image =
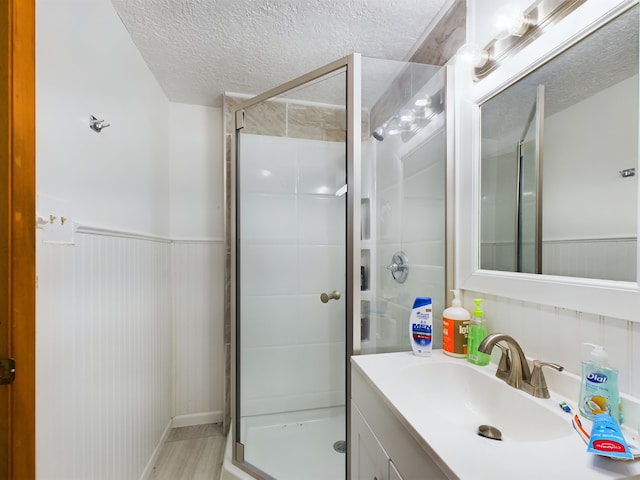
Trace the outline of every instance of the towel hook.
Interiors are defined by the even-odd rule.
[[[102,129],[110,126],[110,124],[106,123],[103,119],[99,119],[96,117],[92,115],[90,115],[90,128],[95,131],[95,132],[100,133]]]

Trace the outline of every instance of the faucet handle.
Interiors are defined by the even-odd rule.
[[[504,346],[499,343],[495,344],[501,351],[501,356],[496,372],[496,377],[506,381],[507,378],[511,370],[511,360],[509,356],[509,352],[508,348]]]
[[[533,370],[531,376],[530,384],[533,388],[532,396],[539,398],[549,398],[550,396],[542,369],[544,367],[549,367],[559,371],[565,370],[563,366],[554,363],[541,361],[542,360],[533,360]]]

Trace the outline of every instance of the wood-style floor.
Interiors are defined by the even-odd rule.
[[[195,426],[174,428],[170,433],[160,453],[149,480],[219,480],[221,466],[224,452],[225,438],[222,431],[222,424],[209,424]]]

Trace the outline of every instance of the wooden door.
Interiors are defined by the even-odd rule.
[[[16,380],[11,385],[0,385],[0,478],[26,480],[35,479],[35,0],[1,0],[0,5],[0,265],[0,357],[10,357],[16,360]]]

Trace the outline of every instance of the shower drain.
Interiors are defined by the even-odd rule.
[[[336,441],[333,445],[334,450],[339,453],[345,453],[346,451],[346,441],[340,440],[341,441]]]

